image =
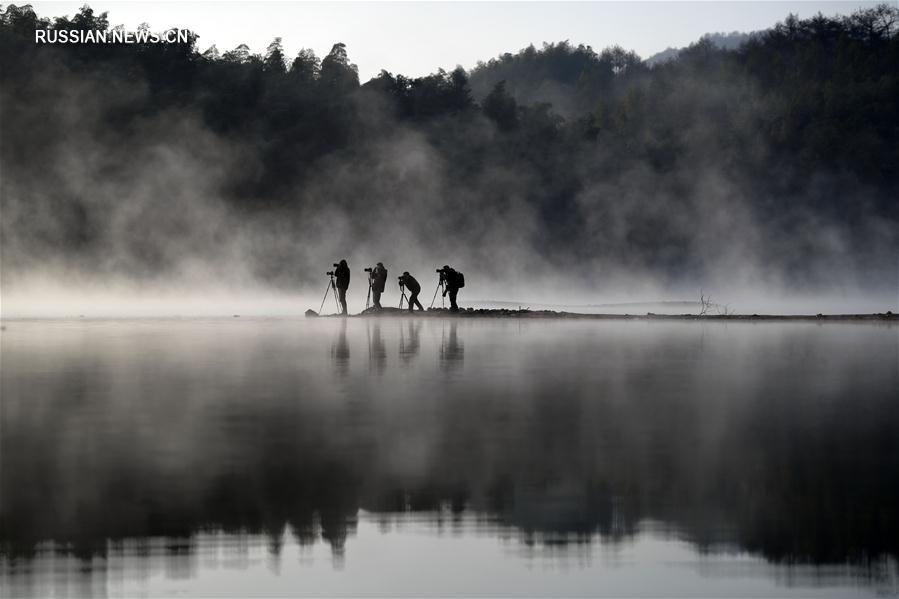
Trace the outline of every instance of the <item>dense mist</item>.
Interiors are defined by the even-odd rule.
[[[40,18],[28,7],[8,6],[0,18],[0,219],[3,314],[114,312],[122,298],[142,299],[160,313],[227,313],[241,302],[259,312],[298,312],[319,302],[332,262],[346,257],[353,271],[350,310],[359,310],[364,294],[363,267],[383,260],[393,277],[409,269],[430,292],[434,268],[448,263],[465,272],[467,284],[460,301],[484,299],[569,303],[698,299],[701,289],[745,312],[793,301],[791,309],[806,312],[897,310],[899,274],[899,10],[886,6],[843,17],[789,18],[734,49],[720,48],[706,38],[652,68],[632,52],[555,43],[502,56],[474,68],[411,78],[385,72],[362,85],[343,43],[319,60],[309,49],[289,58],[275,39],[264,56],[252,55],[245,46],[224,53],[192,44],[66,45],[34,44],[34,29],[109,29],[108,18],[85,7],[74,18]]]

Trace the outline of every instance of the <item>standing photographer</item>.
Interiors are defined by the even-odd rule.
[[[458,312],[459,308],[457,304],[457,298],[458,290],[464,286],[464,279],[462,275],[448,265],[444,265],[442,269],[438,270],[440,273],[445,285],[443,293],[444,298],[448,293],[452,312]]]
[[[381,262],[378,262],[376,266],[371,273],[372,283],[372,289],[373,303],[376,309],[381,310],[380,298],[385,289],[388,271]]]
[[[346,298],[346,294],[350,281],[350,270],[346,260],[341,260],[339,264],[335,267],[336,286],[337,286],[339,302],[341,306],[343,315],[347,315],[348,311]]]
[[[399,283],[401,287],[404,286],[408,289],[410,294],[408,300],[409,310],[410,312],[414,311],[414,306],[418,306],[419,310],[424,311],[423,307],[417,298],[421,290],[421,286],[415,278],[406,271],[399,279]]]

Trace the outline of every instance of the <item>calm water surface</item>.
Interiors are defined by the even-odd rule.
[[[237,595],[818,596],[895,595],[899,588],[899,329],[883,324],[594,322],[424,319],[230,319],[114,321],[7,321],[0,335],[0,596]]]

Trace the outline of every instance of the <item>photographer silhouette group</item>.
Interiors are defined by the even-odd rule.
[[[319,312],[323,309],[329,293],[333,294],[338,312],[343,315],[348,315],[346,295],[350,284],[350,270],[346,260],[342,260],[338,263],[334,263],[334,270],[326,272],[330,279]],[[457,298],[459,289],[465,286],[464,274],[447,265],[435,270],[438,275],[438,283],[429,308],[433,308],[438,293],[442,292],[441,299],[449,297],[450,312],[459,312]],[[378,262],[375,267],[368,267],[363,270],[367,274],[368,286],[365,310],[371,309],[378,311],[383,310],[380,299],[386,288],[388,271],[382,262]],[[421,289],[420,282],[406,270],[397,278],[401,294],[399,308],[403,310],[405,302],[410,313],[417,307],[422,312],[424,308],[418,299]]]

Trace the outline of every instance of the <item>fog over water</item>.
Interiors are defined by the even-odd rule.
[[[228,319],[8,321],[0,334],[2,410],[0,450],[0,575],[5,595],[67,593],[96,595],[175,592],[193,594],[342,595],[447,594],[626,594],[855,596],[899,591],[897,508],[899,504],[899,338],[894,324],[584,322],[435,319]]]
[[[173,288],[163,291],[158,288],[107,286],[78,290],[53,284],[40,284],[3,294],[0,304],[0,313],[4,319],[57,318],[211,317],[232,316],[296,316],[308,309],[319,310],[329,280],[324,276],[318,293],[277,290],[211,286],[207,289]],[[667,297],[648,285],[632,291],[603,289],[590,293],[563,292],[568,281],[561,280],[553,284],[547,279],[547,288],[538,290],[530,286],[517,292],[507,287],[497,289],[494,297],[478,294],[487,292],[474,283],[460,293],[460,304],[464,308],[555,310],[567,312],[640,315],[650,312],[657,314],[698,314],[701,309],[700,292],[710,295],[715,305],[710,313],[717,314],[725,310],[738,314],[851,314],[896,311],[897,301],[889,294],[860,297],[850,293],[835,295],[798,295],[750,290],[735,295],[719,294],[700,288]],[[367,285],[363,278],[350,288],[348,303],[351,314],[365,309]],[[389,286],[382,298],[382,305],[396,307],[400,298],[399,289]],[[428,308],[437,286],[436,274],[434,281],[425,282],[420,299]],[[326,315],[336,313],[333,299],[329,295],[322,311]],[[660,296],[673,298],[662,301],[653,301]],[[439,294],[434,305],[442,306]],[[363,273],[356,272],[355,277],[362,278]]]

